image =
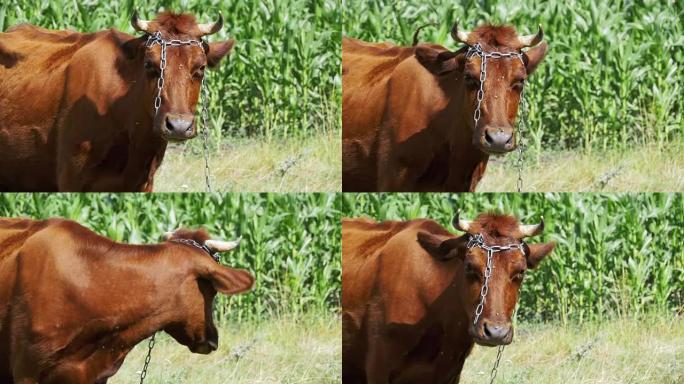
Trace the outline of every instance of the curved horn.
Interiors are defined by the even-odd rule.
[[[214,252],[224,252],[229,251],[238,247],[239,243],[241,242],[241,238],[234,241],[208,240],[206,240],[204,244],[206,246]]]
[[[458,21],[456,21],[453,25],[451,31],[451,35],[454,40],[461,43],[468,44],[468,39],[470,32],[468,31],[459,31],[458,28]]]
[[[174,234],[174,232],[172,231],[171,231],[164,233],[164,235],[162,237],[164,241],[171,239]]]
[[[138,18],[138,12],[139,11],[135,10],[131,18],[131,24],[135,30],[141,32],[150,33],[149,29],[150,25],[150,21],[144,20]]]
[[[472,221],[460,219],[460,210],[459,210],[452,220],[452,225],[457,229],[464,232],[469,232],[470,226],[472,222]]]
[[[519,42],[520,44],[520,48],[530,47],[535,46],[540,43],[543,39],[544,34],[541,24],[538,27],[538,32],[535,34],[527,35],[518,37]]]
[[[210,35],[215,33],[217,32],[222,28],[223,24],[223,17],[221,12],[219,10],[219,16],[217,21],[213,23],[199,24],[198,23],[198,28],[202,35],[202,36],[206,35]]]
[[[535,236],[539,234],[543,231],[544,227],[544,220],[542,216],[540,223],[532,225],[526,225],[520,224],[519,226],[519,230],[523,237],[528,237]]]

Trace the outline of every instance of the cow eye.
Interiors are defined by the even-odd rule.
[[[477,270],[473,264],[467,263],[465,265],[465,274],[469,277],[475,279],[479,279],[480,275],[479,271]]]
[[[199,79],[203,77],[204,76],[205,66],[206,65],[201,65],[194,73],[194,77]]]
[[[159,70],[158,69],[153,63],[149,61],[145,61],[144,63],[144,67],[147,72],[152,75],[156,75],[155,76],[159,74]]]
[[[479,79],[478,79],[473,76],[469,74],[465,74],[464,77],[465,83],[467,87],[471,88],[475,88],[479,83]]]

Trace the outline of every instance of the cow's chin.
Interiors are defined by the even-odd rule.
[[[169,131],[163,128],[161,134],[162,139],[172,143],[181,142],[191,139],[197,136],[197,133],[195,129],[193,129],[189,132],[185,132],[180,134]]]

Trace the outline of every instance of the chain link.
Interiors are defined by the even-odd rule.
[[[504,246],[492,245],[492,246],[485,244],[483,235],[481,234],[470,235],[469,241],[466,246],[469,249],[473,247],[478,247],[485,250],[487,253],[487,262],[484,274],[485,279],[480,292],[480,301],[475,311],[475,318],[473,324],[477,324],[483,310],[489,288],[489,280],[493,272],[493,254],[499,252],[510,250],[517,249],[524,253],[524,243],[503,245]],[[503,351],[505,346],[501,344],[498,348],[496,360],[490,373],[490,379],[489,383],[492,384],[495,380]]]
[[[160,75],[157,81],[157,85],[158,91],[154,101],[155,115],[157,115],[162,102],[161,94],[165,81],[164,75],[167,64],[167,47],[172,46],[195,45],[203,50],[203,42],[199,40],[182,40],[176,39],[166,40],[162,38],[161,31],[149,36],[145,46],[148,48],[156,44],[160,45],[161,49],[160,68]],[[201,111],[203,143],[203,152],[205,164],[205,182],[207,192],[212,192],[210,181],[210,172],[208,154],[209,150],[208,145],[208,108],[207,106],[209,94],[205,83],[206,73],[202,79],[201,86],[202,107]]]
[[[149,340],[148,345],[148,352],[144,362],[144,366],[141,372],[140,379],[140,384],[144,384],[143,383],[147,375],[147,373],[149,365],[151,358],[152,349],[154,348],[155,344],[156,333],[154,333]]]
[[[480,74],[480,86],[477,92],[477,103],[474,114],[475,129],[477,127],[481,118],[481,106],[484,96],[484,85],[486,78],[487,63],[489,58],[495,59],[508,58],[518,58],[524,66],[523,52],[502,52],[494,51],[488,52],[484,51],[479,43],[468,47],[466,54],[467,60],[473,56],[477,56],[481,57]],[[517,139],[518,143],[517,148],[518,155],[517,164],[518,173],[517,186],[517,192],[522,192],[523,184],[522,176],[523,166],[523,153],[525,145],[523,140],[524,122],[523,117],[526,105],[524,99],[524,85],[520,97],[522,108],[520,115],[517,131]]]

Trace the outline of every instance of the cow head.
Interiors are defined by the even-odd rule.
[[[507,26],[481,26],[470,32],[459,30],[456,22],[451,29],[451,36],[456,41],[467,45],[456,52],[441,51],[430,45],[416,46],[415,55],[419,62],[436,76],[446,80],[456,97],[454,98],[459,105],[472,135],[472,144],[486,154],[499,154],[511,151],[516,148],[515,125],[521,94],[526,80],[535,70],[546,54],[547,44],[542,42],[543,34],[541,26],[536,34],[525,36],[518,36],[514,28]],[[482,57],[477,55],[468,55],[468,47],[473,47],[478,43],[484,52],[522,53],[522,57],[496,58],[488,58],[486,64],[486,78],[482,87],[484,92],[480,110],[481,116],[476,127],[474,119],[480,87]]]
[[[478,344],[490,346],[508,344],[513,340],[513,329],[511,319],[517,302],[519,290],[527,270],[535,268],[543,258],[553,250],[555,243],[531,244],[524,243],[522,239],[540,234],[544,227],[544,222],[532,225],[521,224],[512,216],[493,214],[483,214],[473,221],[461,220],[457,214],[453,221],[454,227],[467,233],[459,237],[445,238],[422,232],[418,236],[418,241],[432,256],[445,262],[455,259],[460,261],[457,274],[457,287],[464,311],[468,315],[469,333]],[[488,290],[482,313],[477,322],[474,323],[476,310],[481,298],[482,287],[484,283],[487,260],[487,251],[477,246],[469,246],[471,235],[482,235],[485,245],[490,246],[522,245],[522,250],[517,248],[509,250],[493,253],[492,262],[493,269],[489,281]]]
[[[217,292],[227,295],[232,295],[245,292],[251,289],[254,283],[254,278],[250,273],[244,270],[226,267],[215,261],[207,251],[212,253],[229,251],[237,247],[239,242],[235,241],[228,241],[212,240],[205,230],[194,230],[179,229],[164,236],[165,240],[173,246],[172,251],[179,253],[179,258],[186,261],[186,279],[179,281],[175,296],[175,305],[178,312],[177,320],[168,326],[164,330],[180,343],[188,347],[192,352],[197,353],[207,354],[217,349],[218,343],[218,333],[213,320],[213,301]],[[180,241],[184,240],[191,240],[198,245]],[[196,245],[207,247],[202,249]]]
[[[216,67],[222,58],[230,51],[234,44],[234,40],[207,43],[202,38],[217,32],[223,27],[223,19],[220,13],[216,22],[205,24],[198,24],[194,16],[187,14],[175,14],[168,12],[159,14],[154,21],[139,20],[137,10],[132,17],[131,22],[134,29],[149,36],[161,33],[161,38],[165,40],[196,41],[201,43],[166,47],[166,61],[163,73],[163,82],[159,80],[162,72],[162,48],[160,43],[145,45],[143,61],[140,68],[145,74],[147,91],[144,98],[144,108],[148,108],[153,118],[153,131],[168,140],[185,140],[196,136],[195,113],[205,69]],[[158,92],[158,84],[162,84],[161,104],[155,116],[154,102]]]

